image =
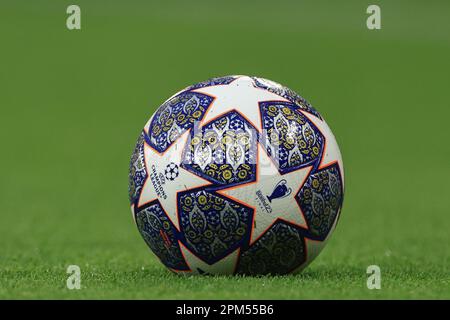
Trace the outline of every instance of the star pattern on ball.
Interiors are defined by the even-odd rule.
[[[192,91],[212,96],[214,100],[207,110],[201,122],[203,125],[218,117],[231,111],[237,111],[243,116],[260,132],[262,131],[262,124],[259,103],[269,101],[289,102],[290,101],[281,96],[264,89],[256,86],[253,79],[247,76],[239,76],[233,81],[226,85],[217,85],[200,88]]]
[[[178,168],[178,176],[172,180],[168,179],[161,180],[161,174],[163,177],[168,163],[181,163],[182,155],[190,130],[188,130],[180,136],[181,137],[164,152],[160,153],[145,142],[144,147],[144,160],[146,168],[148,172],[148,176],[144,183],[137,207],[141,207],[156,200],[158,200],[169,218],[178,231],[180,230],[179,225],[177,199],[178,193],[199,187],[210,185],[210,182],[200,177],[181,167]]]
[[[187,248],[184,244],[179,241],[179,245],[184,259],[190,270],[190,273],[203,274],[213,274],[222,273],[229,274],[234,273],[238,260],[240,249],[237,249],[228,254],[228,255],[219,261],[210,265],[198,257]]]
[[[166,166],[165,173],[165,175],[166,179],[173,180],[177,178],[179,174],[179,167],[173,162]]]
[[[299,227],[307,229],[307,224],[304,215],[294,197],[302,187],[312,168],[311,166],[296,170],[282,175],[264,149],[258,144],[257,179],[255,181],[216,191],[224,196],[232,199],[237,202],[254,209],[254,214],[252,230],[250,237],[250,245],[252,244],[268,230],[277,220],[282,220]]]

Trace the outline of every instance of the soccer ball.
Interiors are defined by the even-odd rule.
[[[226,76],[201,82],[178,92],[161,105],[146,124],[138,139],[131,161],[129,179],[129,197],[133,216],[139,231],[147,244],[165,266],[174,272],[186,274],[245,274],[249,275],[282,274],[300,271],[316,257],[326,243],[335,227],[342,207],[344,188],[343,163],[337,143],[330,129],[320,114],[304,99],[293,91],[275,82],[261,78],[244,76]]]

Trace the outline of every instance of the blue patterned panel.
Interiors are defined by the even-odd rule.
[[[182,195],[179,200],[179,205],[180,227],[185,236],[185,240],[187,247],[199,257],[210,264],[215,263],[248,241],[249,232],[252,220],[253,210],[236,203],[231,200],[206,191],[198,191],[196,192],[189,192]]]
[[[155,202],[155,203],[140,211],[136,215],[136,222],[139,231],[147,244],[166,267],[178,270],[189,270],[189,269],[182,255],[177,239],[177,231],[162,209],[159,203]]]
[[[139,137],[132,155],[130,163],[129,178],[129,199],[131,204],[134,204],[139,198],[141,190],[144,184],[147,177],[147,172],[145,167],[144,156],[144,140],[145,132],[142,132]]]
[[[159,152],[163,152],[179,137],[188,129],[192,128],[196,122],[201,120],[205,112],[213,100],[213,98],[202,94],[190,92],[184,92],[172,98],[159,107],[154,116],[149,127],[150,145]]]
[[[322,118],[318,111],[313,108],[311,104],[307,102],[307,100],[302,97],[292,90],[286,87],[282,86],[278,84],[276,85],[269,81],[265,79],[254,77],[252,78],[257,86],[279,95],[287,99],[295,104],[297,108],[312,114],[321,119]]]
[[[194,173],[203,177],[214,183],[222,185],[227,185],[254,181],[256,177],[256,167],[257,133],[249,123],[237,112],[231,112],[217,119],[198,130],[192,131],[184,155],[183,167]]]
[[[186,89],[188,90],[192,90],[210,86],[219,85],[225,85],[230,84],[234,79],[235,81],[235,77],[231,76],[223,76],[225,77],[220,77],[212,78],[202,82],[200,82],[191,86]]]
[[[241,253],[239,264],[236,272],[239,274],[255,275],[264,274],[284,274],[293,271],[306,261],[306,254],[304,239],[296,228],[282,222],[277,222],[250,247],[245,251]]]
[[[338,165],[334,164],[310,175],[302,188],[296,197],[299,204],[306,218],[310,233],[323,241],[330,231],[342,205],[343,199],[343,190],[342,181]]]
[[[324,138],[320,132],[309,119],[299,112],[291,105],[287,103],[265,102],[260,104],[261,111],[265,133],[261,140],[268,153],[275,161],[278,165],[281,173],[291,171],[311,164],[319,159],[323,149],[324,142]]]

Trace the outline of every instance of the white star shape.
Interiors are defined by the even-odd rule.
[[[210,265],[198,257],[188,249],[185,245],[178,241],[184,259],[190,270],[190,273],[203,274],[201,273],[214,274],[233,274],[236,268],[237,263],[240,251],[239,248],[235,250],[222,259],[215,263]]]
[[[138,208],[153,201],[158,200],[169,218],[175,227],[180,230],[179,225],[177,199],[177,194],[187,190],[211,184],[210,182],[182,168],[181,165],[182,154],[190,129],[184,133],[164,152],[160,153],[145,142],[144,147],[144,160],[147,173],[147,177],[144,183],[138,203]],[[178,166],[179,174],[174,180],[165,179],[163,184],[159,176],[164,175],[166,166],[172,162]]]
[[[250,246],[279,219],[301,227],[307,229],[307,223],[302,211],[295,198],[294,198],[306,180],[313,166],[311,166],[300,169],[281,175],[275,165],[262,147],[258,145],[257,177],[256,181],[220,190],[217,192],[237,202],[254,209],[254,214],[250,239]],[[284,197],[271,197],[276,187],[284,184],[285,190]]]
[[[262,124],[259,103],[269,101],[290,102],[281,96],[264,89],[256,86],[252,78],[245,76],[239,76],[229,84],[225,85],[216,85],[192,90],[195,92],[205,94],[214,98],[202,119],[201,124],[205,124],[213,120],[230,111],[243,111],[239,113],[247,120],[260,132],[262,131]]]
[[[336,163],[338,164],[342,181],[342,185],[344,185],[344,173],[342,157],[336,140],[334,135],[329,127],[326,122],[311,114],[310,113],[299,110],[302,114],[308,118],[321,133],[324,138],[324,143],[322,157],[319,164],[318,169],[322,169]]]

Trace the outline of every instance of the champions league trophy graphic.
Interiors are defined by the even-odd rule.
[[[287,187],[286,185],[287,181],[283,179],[276,185],[271,195],[270,196],[268,195],[266,196],[270,203],[273,199],[282,198],[283,198],[291,194],[292,190],[292,189]]]

